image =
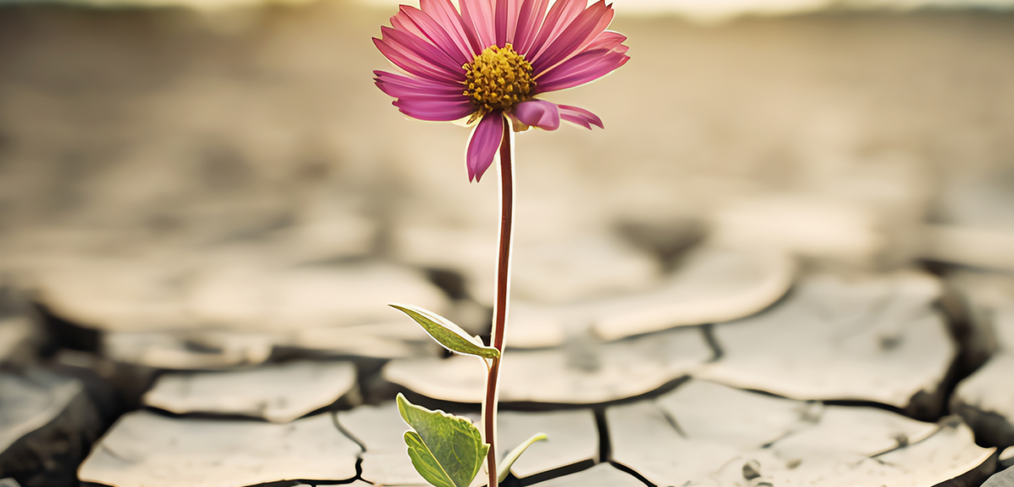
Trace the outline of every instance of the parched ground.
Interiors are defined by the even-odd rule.
[[[546,98],[591,109],[605,120],[606,129],[523,133],[517,139],[518,208],[510,351],[502,384],[504,443],[517,444],[537,429],[551,433],[513,472],[510,485],[700,485],[765,487],[795,485],[976,485],[1013,460],[1014,431],[1009,368],[1014,342],[1014,286],[1009,276],[969,272],[954,263],[1002,270],[1005,245],[976,256],[974,242],[1010,242],[1014,220],[1014,13],[968,11],[844,12],[736,20],[708,27],[673,18],[624,17],[622,3],[613,28],[629,36],[631,62],[604,80]],[[475,415],[476,364],[442,356],[424,334],[383,303],[404,300],[445,313],[475,334],[487,334],[497,205],[495,177],[468,185],[463,160],[468,128],[405,119],[373,85],[372,70],[391,68],[370,41],[391,13],[337,0],[305,5],[210,12],[0,5],[0,486],[9,475],[26,487],[93,482],[111,485],[239,487],[243,485],[352,482],[356,485],[419,485],[404,453],[392,400],[398,390],[421,402]],[[954,229],[975,231],[943,240]]]

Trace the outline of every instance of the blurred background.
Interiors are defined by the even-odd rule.
[[[235,367],[308,354],[377,358],[359,369],[363,379],[391,358],[436,354],[412,323],[383,306],[390,301],[409,302],[447,315],[474,333],[488,333],[498,210],[496,176],[470,185],[463,163],[468,128],[406,119],[372,83],[372,70],[392,68],[371,42],[397,8],[392,0],[99,0],[48,2],[0,1],[0,276],[8,316],[43,316],[47,336],[9,325],[8,343],[44,343],[29,354],[121,380],[114,364],[128,363],[157,370]],[[701,246],[791,256],[797,276],[815,272],[878,274],[900,270],[1014,272],[1014,0],[617,0],[612,28],[629,36],[631,62],[603,80],[545,98],[590,109],[604,119],[605,131],[565,126],[554,132],[530,131],[517,136],[515,297],[534,306],[566,305],[656,289],[690,251]],[[534,330],[517,344],[560,345]],[[151,381],[129,382],[126,410]]]
[[[496,181],[468,184],[463,165],[467,128],[407,120],[372,83],[372,70],[391,67],[370,42],[397,6],[385,0],[258,2],[231,0],[84,1],[80,2],[3,2],[0,18],[0,271],[9,285],[38,294],[50,307],[106,306],[74,319],[100,327],[153,328],[139,322],[248,325],[256,311],[203,310],[202,283],[242,301],[261,291],[228,291],[230,281],[249,284],[268,273],[312,263],[365,259],[405,264],[440,275],[454,296],[489,305],[497,210]],[[633,60],[623,69],[591,85],[550,96],[549,100],[590,108],[605,120],[606,130],[531,131],[518,136],[517,281],[540,281],[534,269],[565,257],[597,278],[600,292],[635,289],[680,251],[701,240],[732,248],[769,248],[791,253],[816,267],[891,270],[929,261],[1014,270],[1014,85],[1014,2],[984,1],[622,0],[612,28],[628,35]],[[618,268],[597,273],[571,252],[552,249],[588,247],[587,262],[616,260]]]

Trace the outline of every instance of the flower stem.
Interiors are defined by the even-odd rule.
[[[501,219],[499,233],[499,246],[496,277],[496,295],[494,305],[494,320],[492,332],[492,344],[500,353],[500,357],[492,360],[492,364],[489,370],[486,385],[486,392],[482,408],[485,431],[485,440],[490,446],[487,459],[489,479],[489,487],[497,487],[496,422],[499,371],[504,351],[504,340],[508,308],[510,277],[510,253],[512,245],[513,201],[514,190],[513,185],[513,159],[512,155],[513,135],[508,119],[503,117],[503,136],[500,147],[500,198]]]

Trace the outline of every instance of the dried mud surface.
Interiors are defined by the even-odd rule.
[[[591,109],[602,117],[608,130],[589,132],[572,127],[518,136],[517,290],[532,317],[553,320],[553,327],[530,326],[516,339],[532,348],[514,355],[536,374],[546,359],[567,370],[548,391],[521,377],[502,422],[557,430],[576,446],[539,445],[539,461],[519,462],[510,485],[679,485],[687,478],[708,485],[783,487],[835,475],[857,484],[978,485],[1010,460],[992,449],[1011,445],[1011,418],[995,402],[1011,395],[1001,378],[1010,350],[994,336],[994,311],[1013,308],[1014,296],[999,285],[964,285],[952,268],[920,262],[923,224],[982,225],[1014,231],[1014,218],[990,195],[1010,193],[1014,177],[1014,14],[982,12],[830,13],[696,25],[674,18],[623,17],[612,26],[629,36],[631,63],[605,80],[547,98]],[[399,297],[437,309],[475,334],[487,333],[497,203],[495,183],[467,184],[462,160],[467,129],[406,120],[372,84],[372,70],[390,67],[369,41],[391,13],[336,0],[295,7],[266,7],[211,13],[174,9],[93,9],[22,5],[0,5],[0,339],[0,379],[29,391],[0,404],[0,485],[49,486],[83,481],[117,485],[179,485],[181,479],[218,487],[331,483],[418,485],[420,480],[408,464],[390,401],[418,366],[454,368],[421,333],[382,306]],[[689,262],[692,248],[774,252],[779,283],[732,315],[715,302],[700,309],[666,308],[648,297]],[[190,387],[243,387],[261,371],[298,361],[351,362],[338,387],[295,401],[268,390],[240,396],[188,398]],[[933,282],[917,299],[829,288],[816,305],[793,314],[814,276],[888,278],[900,270]],[[458,384],[432,383],[412,399],[475,416],[468,374]],[[594,312],[628,303],[660,306],[642,316],[595,323]],[[665,355],[668,335],[691,337],[680,358]],[[836,326],[818,334],[807,349],[807,320]],[[628,354],[659,363],[624,381],[638,363]],[[686,329],[665,332],[656,321],[675,320]],[[679,283],[691,291],[729,286]],[[271,381],[297,384],[281,369]],[[948,460],[922,469],[924,456]],[[826,381],[822,366],[846,379]],[[1009,484],[1010,470],[988,482]],[[512,430],[511,443],[529,436]]]

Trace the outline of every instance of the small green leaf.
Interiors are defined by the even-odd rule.
[[[402,417],[415,431],[406,432],[404,438],[409,449],[409,455],[417,471],[428,481],[436,487],[468,487],[480,470],[488,452],[489,445],[483,442],[480,431],[466,418],[450,415],[440,411],[431,411],[425,408],[411,404],[402,394],[398,394],[397,399],[399,411]]]
[[[509,453],[502,461],[498,469],[498,482],[503,482],[506,478],[512,466],[526,449],[537,441],[547,440],[547,436],[543,433],[537,433]]]
[[[457,325],[447,319],[421,308],[407,305],[390,304],[390,306],[403,312],[417,322],[435,340],[450,351],[487,358],[498,358],[500,354],[496,348],[486,346],[478,339],[470,336]]]
[[[421,476],[433,485],[437,487],[456,487],[453,481],[444,469],[436,460],[419,435],[413,431],[406,431],[403,438],[408,446],[408,453],[414,466]]]

